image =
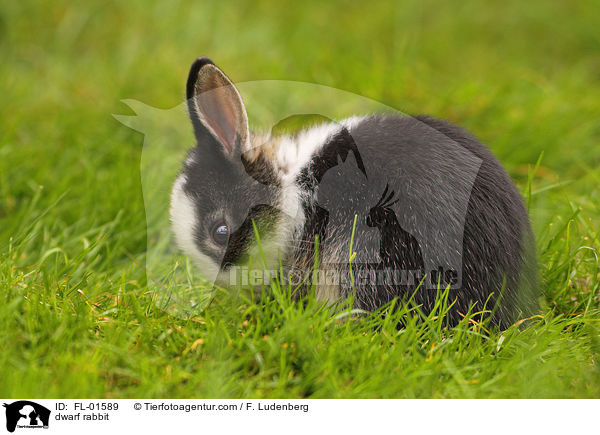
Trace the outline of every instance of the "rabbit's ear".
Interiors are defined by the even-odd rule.
[[[249,132],[247,116],[245,108],[238,90],[222,71],[208,58],[204,57],[198,59],[192,64],[189,74],[187,84],[187,101],[189,113],[197,137],[200,143],[207,133],[214,137],[222,146],[225,153],[230,156],[239,153],[248,146]]]

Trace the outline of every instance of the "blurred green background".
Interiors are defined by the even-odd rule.
[[[130,97],[159,108],[170,108],[183,101],[185,80],[190,63],[199,55],[208,55],[235,81],[276,79],[305,81],[331,86],[369,97],[410,114],[427,113],[464,126],[488,144],[516,178],[526,176],[527,165],[536,161],[541,151],[546,151],[540,176],[555,182],[561,177],[580,177],[600,162],[599,135],[600,67],[597,1],[553,2],[507,2],[483,5],[479,2],[364,2],[293,3],[260,1],[248,2],[89,2],[79,5],[64,1],[42,2],[4,2],[0,9],[0,46],[4,60],[0,68],[4,104],[1,108],[3,145],[2,194],[10,199],[3,206],[6,215],[27,192],[27,181],[60,189],[71,188],[69,197],[94,196],[93,213],[113,214],[105,183],[131,192],[129,212],[141,210],[134,177],[124,177],[136,171],[141,135],[134,136],[112,118],[111,113],[129,113],[119,100]],[[78,173],[78,184],[54,174],[65,170]]]
[[[451,1],[313,2],[71,1],[5,1],[0,4],[0,89],[0,278],[2,305],[0,312],[0,372],[16,374],[0,381],[0,396],[40,396],[215,395],[378,396],[399,397],[598,396],[598,238],[600,211],[600,3],[596,1]],[[232,381],[217,385],[206,379],[188,352],[198,348],[198,338],[217,333],[209,321],[183,326],[152,311],[145,287],[144,262],[146,226],[139,170],[143,136],[114,120],[112,113],[133,114],[120,100],[128,97],[165,110],[182,103],[189,64],[200,55],[210,56],[234,81],[293,80],[320,84],[363,95],[409,114],[426,113],[464,126],[489,146],[523,190],[533,166],[543,152],[528,200],[538,244],[545,316],[580,319],[586,327],[552,323],[558,347],[538,359],[525,345],[507,365],[486,365],[487,382],[467,382],[470,375],[455,376],[457,368],[479,363],[467,357],[448,370],[448,355],[440,355],[440,364],[409,385],[375,377],[354,388],[359,376],[350,363],[338,372],[327,365],[330,376],[307,385],[272,381],[281,354],[264,352],[266,368],[244,370],[244,349],[265,347],[257,328],[254,341],[229,354],[216,346],[199,357],[219,364]],[[543,329],[534,329],[515,342],[534,346]],[[373,353],[364,363],[373,367],[384,354]],[[236,320],[213,323],[237,331]],[[413,362],[406,349],[399,346],[397,356]],[[478,344],[455,352],[482,352]],[[309,372],[293,366],[301,378]]]

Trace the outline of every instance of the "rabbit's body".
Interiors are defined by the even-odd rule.
[[[233,267],[260,256],[268,269],[277,270],[280,259],[286,270],[315,284],[316,298],[334,301],[345,298],[355,289],[355,307],[373,311],[396,297],[410,298],[427,312],[434,306],[438,288],[450,287],[450,301],[455,301],[449,316],[453,324],[475,304],[474,310],[491,309],[502,292],[494,317],[496,324],[506,325],[534,309],[537,284],[535,251],[529,220],[521,198],[507,174],[487,148],[464,130],[445,122],[426,117],[380,115],[321,124],[292,135],[274,136],[249,133],[243,102],[228,79],[208,59],[200,59],[193,65],[188,82],[188,102],[199,145],[192,150],[173,189],[171,212],[175,235],[180,247],[197,261],[204,272],[224,286],[231,282]],[[255,239],[253,221],[260,236],[260,250]],[[350,276],[349,256],[356,251]],[[315,238],[320,246],[315,257]],[[310,274],[316,266],[319,274]]]

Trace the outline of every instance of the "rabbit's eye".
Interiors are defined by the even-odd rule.
[[[229,237],[229,231],[228,226],[223,223],[217,223],[213,228],[211,235],[213,241],[219,245],[224,246],[226,245]]]

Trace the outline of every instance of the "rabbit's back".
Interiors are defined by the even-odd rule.
[[[360,309],[374,310],[395,297],[408,297],[418,288],[413,300],[427,310],[433,307],[438,287],[450,286],[450,299],[457,299],[449,318],[455,323],[468,311],[470,303],[476,303],[475,310],[491,309],[502,292],[495,316],[496,323],[507,325],[518,315],[530,312],[535,305],[536,283],[535,249],[528,217],[520,195],[503,168],[490,151],[473,136],[454,125],[428,117],[372,116],[352,123],[329,136],[298,176],[297,183],[306,193],[303,204],[305,219],[304,230],[298,235],[295,265],[302,267],[312,267],[315,234],[320,238],[319,267],[322,274],[316,292],[330,299],[348,296],[352,290],[348,268],[351,238],[354,232],[352,251],[358,253],[353,261],[355,300]]]

